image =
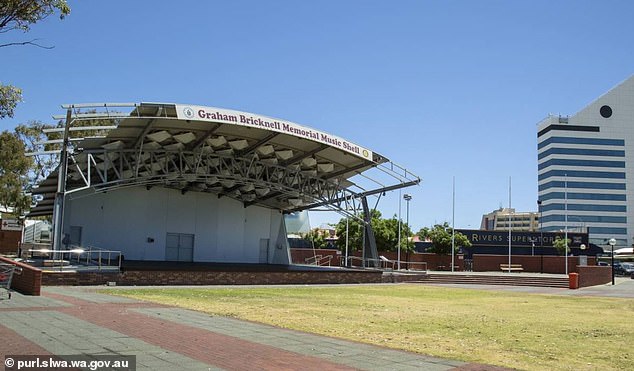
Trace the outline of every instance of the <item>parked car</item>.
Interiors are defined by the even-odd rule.
[[[627,276],[631,276],[634,272],[634,263],[626,262],[615,262],[614,265],[614,269],[615,275]]]

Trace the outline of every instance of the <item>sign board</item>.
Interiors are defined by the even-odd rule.
[[[518,232],[511,232],[511,244],[516,247],[522,246],[527,247],[552,247],[554,241],[557,237],[564,238],[564,232]],[[508,246],[509,240],[509,235],[508,231],[466,230],[456,229],[456,231],[464,234],[474,247],[481,246]],[[570,240],[570,247],[578,247],[582,244],[588,245],[588,234],[569,232],[568,237]]]
[[[6,231],[21,231],[22,229],[22,225],[20,221],[15,219],[2,219],[0,222],[0,229]]]
[[[582,266],[587,266],[588,264],[587,260],[587,256],[583,255],[580,255],[579,258],[579,265]]]
[[[179,105],[175,105],[178,119],[183,120],[201,121],[212,122],[258,128],[290,135],[300,138],[306,139],[325,144],[344,151],[366,160],[373,161],[373,154],[370,150],[333,135],[314,129],[302,126],[292,122],[249,113],[218,108],[189,105]]]

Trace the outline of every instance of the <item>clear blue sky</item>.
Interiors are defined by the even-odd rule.
[[[352,1],[69,1],[73,13],[62,21],[54,16],[34,26],[30,34],[0,34],[0,42],[40,39],[40,43],[56,46],[51,51],[32,47],[0,48],[0,81],[24,88],[24,100],[13,119],[0,120],[0,130],[9,129],[33,119],[52,123],[51,114],[61,114],[60,103],[153,101],[197,104],[242,110],[289,120],[341,136],[384,155],[423,178],[421,186],[407,189],[412,195],[410,221],[415,230],[436,222],[451,221],[452,176],[456,177],[456,227],[478,228],[482,214],[508,204],[508,178],[512,176],[513,188],[512,206],[521,211],[537,210],[536,124],[549,113],[573,114],[633,73],[634,1]],[[386,217],[398,213],[398,196],[385,197],[378,206]],[[314,225],[335,219],[324,213],[310,216]]]

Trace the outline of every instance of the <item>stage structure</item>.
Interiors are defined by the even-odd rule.
[[[33,155],[59,155],[60,165],[32,192],[38,204],[31,209],[30,216],[53,215],[53,246],[54,250],[88,246],[121,251],[128,260],[291,264],[283,214],[317,208],[326,208],[352,218],[361,218],[354,210],[363,210],[365,217],[364,256],[372,266],[378,257],[370,220],[369,196],[378,201],[385,192],[418,184],[420,178],[369,149],[336,136],[291,122],[249,113],[210,107],[164,103],[112,104],[64,104],[65,115],[56,118],[61,120],[58,128],[46,130],[62,138],[44,142],[59,146],[58,150],[42,152]]]

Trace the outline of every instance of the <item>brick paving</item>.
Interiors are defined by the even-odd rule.
[[[136,355],[137,370],[374,370],[504,370],[502,368],[443,359],[331,338],[228,318],[207,315],[198,312],[111,296],[75,287],[51,287],[43,289],[43,297],[30,297],[15,293],[11,301],[0,301],[0,355],[50,354],[55,355]]]

